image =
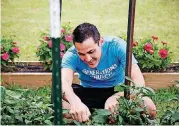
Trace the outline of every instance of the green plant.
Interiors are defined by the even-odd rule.
[[[140,68],[141,68],[142,72],[159,72],[166,71],[166,69],[169,63],[171,63],[171,54],[173,54],[169,51],[169,47],[167,46],[167,42],[163,42],[162,40],[160,44],[157,36],[152,36],[152,39],[148,38],[139,40],[139,42],[133,42],[133,53],[137,60]]]
[[[19,54],[20,50],[18,46],[17,47],[17,42],[14,42],[12,38],[10,38],[2,37],[1,40],[1,49],[0,47],[1,51],[1,70],[4,71],[8,69],[8,66],[14,64],[14,62],[15,58],[19,58]],[[12,63],[9,63],[10,62]]]
[[[38,47],[36,53],[37,57],[39,57],[39,61],[43,61],[42,62],[44,66],[44,69],[48,70],[52,70],[52,42],[51,38],[48,33],[44,32],[42,32],[40,36],[41,37],[40,40],[41,43]],[[61,59],[62,58],[65,52],[73,45],[72,40],[72,28],[70,24],[70,23],[63,25],[62,27],[60,41],[60,51],[59,58],[61,55]]]

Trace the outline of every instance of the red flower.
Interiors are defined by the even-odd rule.
[[[63,52],[60,52],[60,57],[63,58],[64,54]]]
[[[16,42],[12,42],[13,45],[14,43],[14,45],[18,43]]]
[[[156,36],[152,36],[153,40],[158,40],[158,37]]]
[[[148,52],[151,50],[153,50],[153,47],[151,43],[146,43],[144,46],[144,50]]]
[[[61,29],[61,33],[65,33],[66,30],[65,29]]]
[[[12,49],[12,53],[13,52],[17,54],[19,53],[20,49],[17,47],[13,47]]]
[[[73,40],[71,35],[66,35],[65,38],[66,41],[70,42],[74,41]]]
[[[60,50],[63,51],[64,51],[66,47],[65,46],[63,43],[60,43]]]
[[[167,42],[162,41],[160,42],[164,45],[167,45]]]
[[[133,47],[136,47],[138,44],[138,42],[133,42]]]
[[[164,49],[160,49],[158,53],[162,59],[164,59],[168,57],[168,50]]]
[[[3,53],[1,57],[3,60],[7,61],[9,58],[9,56],[7,52],[5,53]]]
[[[52,48],[52,41],[51,39],[48,43],[49,48]]]
[[[46,36],[42,36],[42,39],[46,40],[44,41],[49,41],[50,39],[50,38]]]

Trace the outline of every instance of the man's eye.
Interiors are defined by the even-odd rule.
[[[91,54],[95,52],[95,50],[91,50],[93,51],[88,52],[88,54]]]
[[[80,56],[84,56],[86,54],[78,53]]]

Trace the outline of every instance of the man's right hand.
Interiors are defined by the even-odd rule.
[[[87,106],[83,103],[82,103],[80,99],[74,99],[73,102],[70,103],[70,114],[71,114],[73,119],[80,122],[84,122],[88,121],[91,114]]]

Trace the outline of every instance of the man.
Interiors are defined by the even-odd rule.
[[[73,32],[73,40],[74,46],[69,49],[64,56],[62,60],[62,82],[63,98],[68,102],[63,102],[63,107],[70,110],[71,117],[79,122],[83,122],[88,120],[91,113],[91,108],[102,108],[110,110],[113,113],[118,106],[117,98],[124,95],[123,92],[117,92],[119,93],[114,92],[114,86],[124,82],[125,73],[126,57],[126,42],[118,37],[110,37],[112,36],[105,37],[101,37],[99,32],[97,28],[93,24],[87,23],[83,23],[76,27]],[[134,82],[140,86],[145,86],[144,79],[140,70],[134,57],[132,59],[132,64],[131,77]],[[156,113],[152,113],[157,109],[150,98],[144,96],[144,103],[148,108],[149,113],[150,113],[152,118],[154,118]],[[79,73],[80,85],[72,84],[73,77],[75,72]]]

